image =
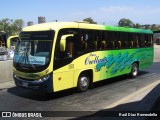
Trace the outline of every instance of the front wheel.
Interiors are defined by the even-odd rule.
[[[138,74],[139,70],[138,65],[137,63],[133,63],[132,66],[131,72],[130,75],[133,79],[134,78],[138,76]]]
[[[80,92],[84,92],[88,90],[90,82],[89,76],[88,76],[85,74],[81,74],[78,79],[77,90]]]

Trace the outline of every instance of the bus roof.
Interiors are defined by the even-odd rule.
[[[46,23],[38,24],[26,27],[21,30],[24,31],[37,31],[52,30],[58,30],[62,28],[77,28],[88,29],[103,30],[115,31],[124,32],[128,32],[143,33],[152,34],[154,33],[150,30],[141,29],[131,28],[124,27],[108,26],[95,24],[91,24],[84,22],[49,22],[51,23]]]
[[[17,35],[12,36],[8,37],[8,39],[16,38],[20,37]]]

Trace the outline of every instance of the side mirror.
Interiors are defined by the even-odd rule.
[[[73,37],[75,35],[73,34],[67,34],[69,35],[64,35],[61,37],[60,44],[60,51],[65,51],[66,47],[66,39],[69,37]]]

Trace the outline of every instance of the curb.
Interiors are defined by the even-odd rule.
[[[0,90],[7,89],[15,86],[15,85],[14,81],[7,81],[5,82],[0,82]]]

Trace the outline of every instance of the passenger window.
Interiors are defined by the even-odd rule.
[[[121,48],[121,41],[120,40],[116,43],[118,44],[117,47],[120,48]]]
[[[129,46],[131,48],[133,48],[133,41],[131,39]]]
[[[114,34],[115,36],[114,32],[110,31],[106,31],[105,33],[105,37],[107,49],[114,49],[115,47],[115,38]]]
[[[81,44],[80,43],[81,49],[82,51],[86,51],[88,48],[88,42],[87,44],[88,38],[88,34],[83,34],[82,33],[80,42]]]
[[[133,42],[133,46],[136,48],[140,47],[139,46],[139,42],[137,33],[136,35],[135,33],[134,35],[133,39],[134,37]]]
[[[93,42],[93,47],[95,50],[99,50],[100,48],[101,41],[102,37],[101,35],[101,31],[94,31],[95,37],[94,35]]]
[[[145,47],[146,46],[145,35],[143,34],[139,34],[140,46],[141,47]]]
[[[121,42],[122,49],[123,48],[129,48],[129,42],[128,37],[128,33],[123,32],[119,33],[121,34],[120,36]]]
[[[96,51],[98,49],[100,49],[101,35],[100,31],[94,30],[81,30],[80,37],[80,43],[79,41],[80,45],[79,50],[78,49],[79,53],[80,53],[82,54],[87,52]]]
[[[106,42],[107,38],[107,34],[106,31],[103,31],[102,34],[102,39],[100,48],[101,50],[105,50],[107,47],[107,40]]]
[[[146,38],[146,45],[147,47],[151,47],[153,43],[152,42],[152,35],[146,34],[145,38],[146,36],[145,40]]]

